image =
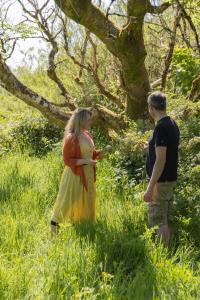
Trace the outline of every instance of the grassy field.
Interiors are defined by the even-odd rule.
[[[17,299],[67,299],[71,300],[80,299],[132,299],[181,299],[200,299],[200,290],[199,253],[195,247],[188,242],[187,233],[181,235],[179,243],[175,243],[170,252],[162,248],[158,241],[152,238],[153,232],[147,227],[146,206],[142,199],[142,192],[144,188],[144,182],[131,188],[125,180],[120,188],[116,183],[114,167],[108,158],[98,165],[97,196],[97,219],[95,224],[85,223],[74,226],[67,225],[62,227],[57,239],[50,239],[49,224],[52,208],[58,189],[59,180],[63,169],[60,153],[54,151],[42,158],[30,157],[25,154],[8,154],[0,159],[1,178],[0,176],[0,296],[0,300]]]

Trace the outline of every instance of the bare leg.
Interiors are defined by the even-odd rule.
[[[162,242],[164,246],[169,246],[170,236],[170,231],[168,225],[161,225],[159,229],[158,228],[158,233],[157,233],[159,237],[160,237]]]

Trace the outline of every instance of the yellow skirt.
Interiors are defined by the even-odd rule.
[[[84,168],[85,175],[87,183],[87,192],[85,188],[84,188],[80,177],[74,174],[70,168],[66,166],[63,172],[60,183],[59,190],[53,210],[52,220],[59,223],[63,223],[67,221],[74,222],[79,222],[82,220],[95,220],[95,207],[96,189],[94,181],[94,173],[92,165],[85,165]]]

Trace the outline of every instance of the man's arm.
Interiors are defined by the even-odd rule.
[[[167,147],[159,146],[157,146],[156,149],[156,160],[153,168],[152,175],[150,180],[146,191],[144,196],[144,200],[147,202],[151,202],[152,201],[153,191],[155,185],[159,179],[164,169],[164,168],[166,161],[166,155]]]

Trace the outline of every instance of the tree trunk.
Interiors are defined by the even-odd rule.
[[[150,88],[149,77],[145,65],[146,52],[144,43],[143,38],[143,22],[139,22],[138,24],[129,25],[129,29],[122,32],[119,38],[118,47],[119,51],[118,55],[122,65],[122,72],[123,76],[124,88],[127,93],[126,113],[129,118],[134,119],[140,118],[145,116],[147,111],[147,99]]]
[[[141,71],[138,71],[137,78],[131,82],[125,81],[126,82],[127,82],[126,86],[127,94],[127,100],[126,113],[129,118],[132,119],[144,118],[147,114],[147,98],[150,91],[150,86],[146,69],[141,67]],[[125,80],[126,80],[127,75],[126,77],[125,75]]]

